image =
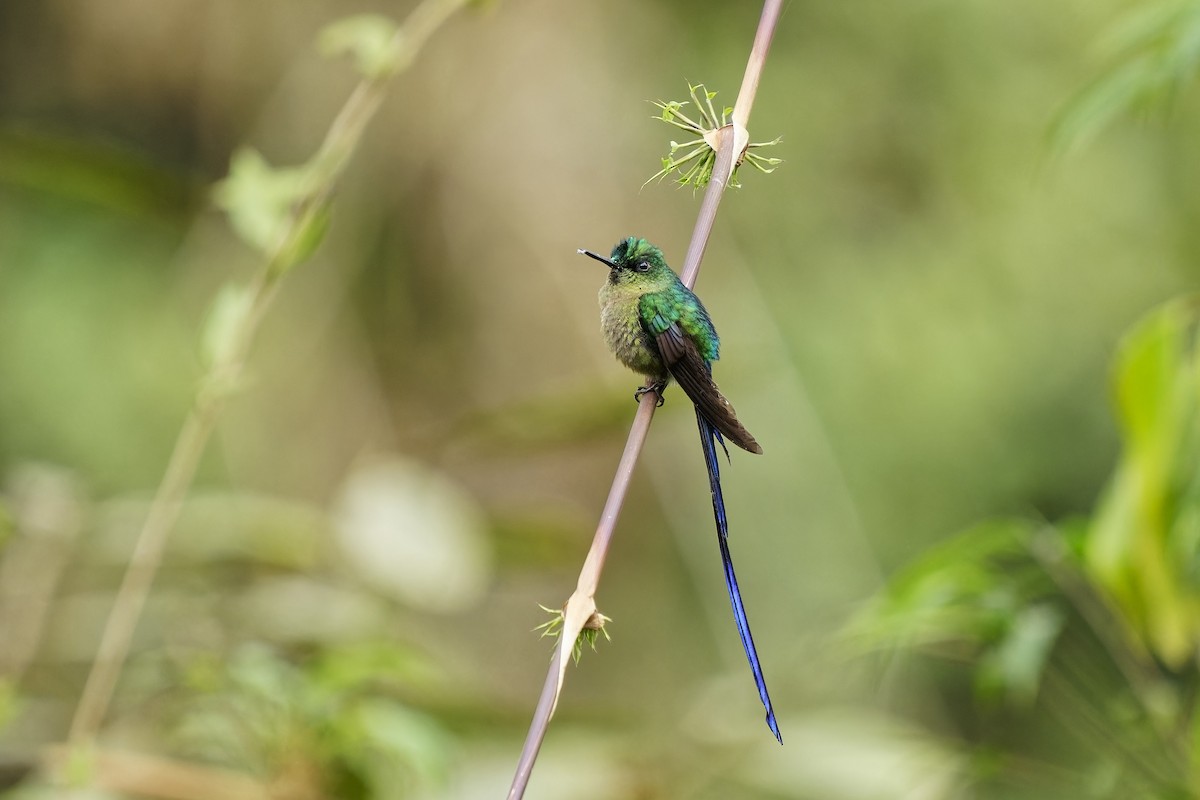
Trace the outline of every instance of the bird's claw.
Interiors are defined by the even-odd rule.
[[[665,382],[656,382],[647,386],[642,386],[637,389],[634,394],[635,402],[640,402],[641,397],[645,394],[653,392],[657,394],[656,408],[664,405],[665,399],[663,392],[666,386]]]

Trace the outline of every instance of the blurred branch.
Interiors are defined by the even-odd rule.
[[[70,726],[69,742],[76,746],[92,743],[110,705],[117,681],[129,654],[131,640],[162,559],[164,548],[213,430],[228,397],[237,386],[258,328],[287,271],[309,255],[318,243],[329,198],[354,153],[366,127],[379,108],[392,77],[408,66],[429,36],[468,0],[425,0],[410,15],[402,28],[393,30],[385,41],[369,50],[375,59],[366,59],[367,45],[358,47],[359,67],[365,75],[332,123],[321,146],[310,163],[307,180],[265,248],[265,258],[246,293],[245,304],[231,320],[223,347],[216,348],[209,370],[202,379],[191,410],[182,427],[161,482],[155,494],[104,629],[98,651]],[[377,33],[381,27],[376,20],[371,33]]]
[[[580,573],[576,588],[563,609],[564,623],[517,767],[508,796],[509,800],[522,798],[563,685],[568,658],[576,640],[585,627],[596,624],[598,614],[595,597],[610,542],[659,398],[658,393],[646,392],[642,396],[590,549]],[[782,0],[766,0],[735,108],[732,124],[721,128],[712,180],[707,185],[680,277],[689,288],[694,286],[721,199],[732,173],[735,162],[749,141],[746,126],[763,67],[782,9]]]
[[[121,794],[160,798],[167,800],[209,800],[214,797],[223,800],[269,800],[276,796],[269,787],[246,775],[217,768],[135,753],[110,750],[99,750],[93,754],[92,784],[102,789]],[[71,753],[69,747],[53,746],[40,751],[41,759],[47,772],[60,773],[70,768]]]
[[[14,685],[18,683],[36,654],[52,605],[54,594],[69,560],[73,546],[82,526],[81,498],[72,476],[64,472],[37,466],[21,469],[15,477],[13,489],[14,540],[5,546],[0,564],[0,641],[5,643],[0,655],[0,680]]]

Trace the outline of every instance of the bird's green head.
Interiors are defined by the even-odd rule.
[[[631,236],[618,242],[611,251],[610,259],[586,250],[579,250],[578,252],[600,261],[610,268],[609,281],[616,285],[650,291],[666,287],[678,278],[667,264],[661,250],[643,238]]]

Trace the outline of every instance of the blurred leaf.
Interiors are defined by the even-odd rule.
[[[313,676],[325,692],[342,693],[365,690],[399,683],[409,687],[426,688],[440,682],[442,674],[428,658],[413,648],[393,642],[376,640],[359,643],[352,643],[325,651],[311,669]]]
[[[21,700],[18,686],[5,676],[0,676],[0,730],[5,729],[21,709]]]
[[[331,216],[328,203],[322,198],[314,198],[308,206],[294,216],[291,229],[272,262],[272,276],[281,275],[311,257],[323,240],[328,230]]]
[[[1160,66],[1146,58],[1136,58],[1112,69],[1083,90],[1065,106],[1052,124],[1050,135],[1052,152],[1062,154],[1086,147],[1108,126],[1118,117],[1128,112],[1147,99],[1160,85],[1162,78]]]
[[[23,783],[4,794],[5,800],[63,800],[68,797],[72,800],[128,800],[129,796],[93,786],[71,786],[68,793],[60,782],[49,778],[43,778],[44,784],[36,779]]]
[[[247,287],[230,282],[224,285],[213,300],[202,330],[202,355],[205,366],[223,365],[229,363],[240,331],[251,308],[252,295]]]
[[[166,169],[155,163],[146,152],[118,145],[111,140],[73,130],[67,135],[45,130],[7,125],[0,129],[0,185],[27,187],[46,194],[74,199],[94,207],[110,209],[151,221],[182,223],[203,203],[204,187],[195,177]]]
[[[371,797],[399,796],[397,789],[402,786],[404,775],[411,772],[418,784],[439,785],[446,781],[449,771],[452,740],[432,717],[389,700],[376,698],[355,703],[349,711],[349,717],[334,729],[337,754],[358,765],[361,771],[369,776],[367,783],[372,787]]]
[[[1197,427],[1200,380],[1194,338],[1198,318],[1195,300],[1170,302],[1151,313],[1125,337],[1116,356],[1114,383],[1124,444],[1122,458],[1097,510],[1086,546],[1086,565],[1097,582],[1116,600],[1124,615],[1144,639],[1148,648],[1172,667],[1178,667],[1193,656],[1200,643],[1200,585],[1195,580],[1200,534],[1197,529],[1200,500],[1197,483],[1200,478],[1200,442]]]
[[[348,53],[353,56],[358,71],[365,77],[371,79],[386,77],[395,71],[399,63],[403,40],[399,29],[395,22],[381,15],[363,14],[346,18],[333,23],[324,28],[319,36],[318,47],[323,55],[330,57]]]
[[[303,731],[304,681],[299,670],[266,647],[258,645],[241,646],[227,659],[215,662],[202,657],[196,676],[188,680],[194,688],[207,687],[206,691],[190,699],[174,732],[186,750],[212,761],[266,775],[273,774],[289,751],[302,745],[295,733]]]
[[[976,685],[986,695],[1001,695],[1023,705],[1030,705],[1036,698],[1044,668],[1066,620],[1064,613],[1052,605],[1041,604],[1023,609],[1016,616],[998,645],[985,654],[981,660],[976,675]]]
[[[190,566],[232,561],[290,570],[308,570],[318,564],[332,528],[332,522],[323,508],[313,503],[273,496],[231,491],[196,491],[184,504],[169,551],[169,559]],[[127,558],[148,505],[144,497],[133,499],[113,499],[100,506],[92,544],[105,560],[119,564]]]
[[[216,203],[228,214],[233,228],[244,241],[264,254],[271,254],[281,241],[297,207],[311,192],[313,184],[312,171],[306,166],[291,168],[273,168],[253,148],[243,147],[237,150],[232,158],[229,176],[218,184],[215,190]]]
[[[1171,0],[1133,10],[1102,42],[1102,50],[1112,57],[1113,65],[1071,101],[1056,118],[1050,130],[1051,147],[1057,154],[1084,147],[1116,118],[1129,112],[1169,103],[1185,84],[1193,80],[1200,62],[1200,3],[1195,0]]]
[[[498,568],[522,571],[556,569],[571,569],[577,565],[579,532],[594,524],[594,520],[588,519],[582,509],[573,514],[565,510],[542,507],[527,513],[514,512],[510,514],[493,512],[491,516],[493,537]]]
[[[1003,639],[1029,604],[1050,593],[1051,583],[1028,552],[1035,525],[1019,520],[984,522],[925,554],[918,562],[902,572],[872,604],[852,622],[847,631],[851,639],[869,648],[886,647],[917,648],[947,642],[968,642],[978,645]]]
[[[1169,43],[1172,32],[1179,29],[1190,9],[1197,7],[1195,0],[1162,0],[1131,8],[1123,19],[1103,35],[1097,43],[1097,52],[1106,57],[1117,58],[1150,47],[1162,47]]]
[[[298,691],[301,675],[293,665],[277,656],[271,649],[260,645],[249,645],[239,649],[237,655],[229,662],[228,677],[233,687],[242,694],[251,697],[254,701],[282,713],[302,697]]]
[[[319,766],[309,779],[339,785],[331,797],[408,797],[408,789],[441,785],[447,774],[453,740],[433,718],[378,692],[365,671],[346,681],[330,681],[329,660],[298,666],[267,647],[248,646],[240,648],[227,662],[215,665],[209,661],[201,667],[202,683],[211,687],[209,692],[192,702],[176,730],[187,747],[195,753],[276,778],[299,763]],[[339,653],[335,647],[327,657],[346,665],[369,651]],[[213,683],[214,665],[220,680]]]
[[[1128,449],[1134,458],[1148,468],[1164,469],[1178,435],[1180,411],[1194,399],[1189,396],[1190,376],[1184,373],[1184,351],[1188,344],[1185,339],[1193,312],[1185,304],[1173,302],[1152,314],[1123,337],[1114,366],[1114,379],[1118,411]]]
[[[357,467],[347,478],[336,502],[338,543],[348,562],[360,576],[379,591],[415,607],[444,612],[469,608],[482,598],[493,568],[485,516],[477,501],[447,476],[415,460],[394,457],[374,460]]]
[[[392,610],[382,598],[358,585],[337,585],[326,580],[300,575],[260,576],[249,588],[230,599],[226,606],[231,625],[235,625],[245,634],[276,643],[309,646],[359,640],[364,637],[381,635],[386,629]]]
[[[4,549],[12,538],[15,533],[15,522],[12,513],[3,498],[0,498],[0,552]]]
[[[534,451],[554,451],[599,437],[611,435],[626,428],[635,405],[632,399],[632,388],[628,394],[600,393],[588,387],[545,393],[528,400],[516,401],[493,407],[474,410],[457,421],[455,436],[472,437],[479,440],[476,446],[509,455]]]
[[[1045,666],[1067,619],[1066,604],[1053,580],[1033,554],[1034,536],[1059,537],[1058,533],[1022,519],[982,523],[928,553],[899,576],[847,629],[852,640],[871,648],[934,649],[948,644],[969,648],[975,667],[975,685],[981,695],[1028,705],[1036,699]]]

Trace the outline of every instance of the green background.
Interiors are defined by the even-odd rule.
[[[1200,194],[1196,103],[1184,92],[1064,153],[1051,142],[1051,122],[1111,62],[1099,41],[1133,4],[1111,0],[815,3],[787,4],[749,123],[753,140],[782,137],[774,175],[745,170],[723,202],[697,285],[724,342],[715,375],[766,455],[735,453],[724,474],[734,556],[786,744],[781,750],[766,731],[725,598],[694,420],[678,390],[657,414],[597,597],[613,636],[573,669],[527,796],[553,798],[930,798],[1110,796],[1095,770],[1110,760],[1063,741],[1036,705],[979,707],[969,668],[921,658],[864,659],[837,634],[898,569],[974,522],[997,516],[1056,522],[1092,511],[1120,452],[1109,367],[1122,334],[1147,311],[1195,284]],[[575,248],[603,251],[629,233],[650,238],[681,264],[700,195],[647,180],[679,131],[653,121],[653,100],[685,99],[689,79],[733,105],[759,13],[754,4],[501,2],[454,17],[392,86],[336,194],[328,236],[313,258],[289,274],[253,349],[246,386],[228,405],[173,536],[101,744],[248,774],[286,797],[498,797],[506,790],[547,664],[550,642],[530,632],[570,595],[633,413],[636,382],[604,348],[595,297],[604,272]],[[45,623],[31,623],[30,591],[6,599],[5,631],[38,639],[32,661],[8,675],[3,745],[17,763],[63,737],[127,554],[204,367],[200,331],[221,286],[248,280],[260,258],[237,238],[210,199],[236,148],[250,144],[275,166],[306,161],[357,79],[350,63],[323,59],[312,45],[322,27],[349,13],[407,14],[404,3],[122,1],[0,5],[0,474],[8,547],[48,529],[63,543],[57,566],[31,583],[48,591]],[[990,755],[1017,743],[1048,761],[1013,781]],[[42,780],[18,770],[22,794]]]

